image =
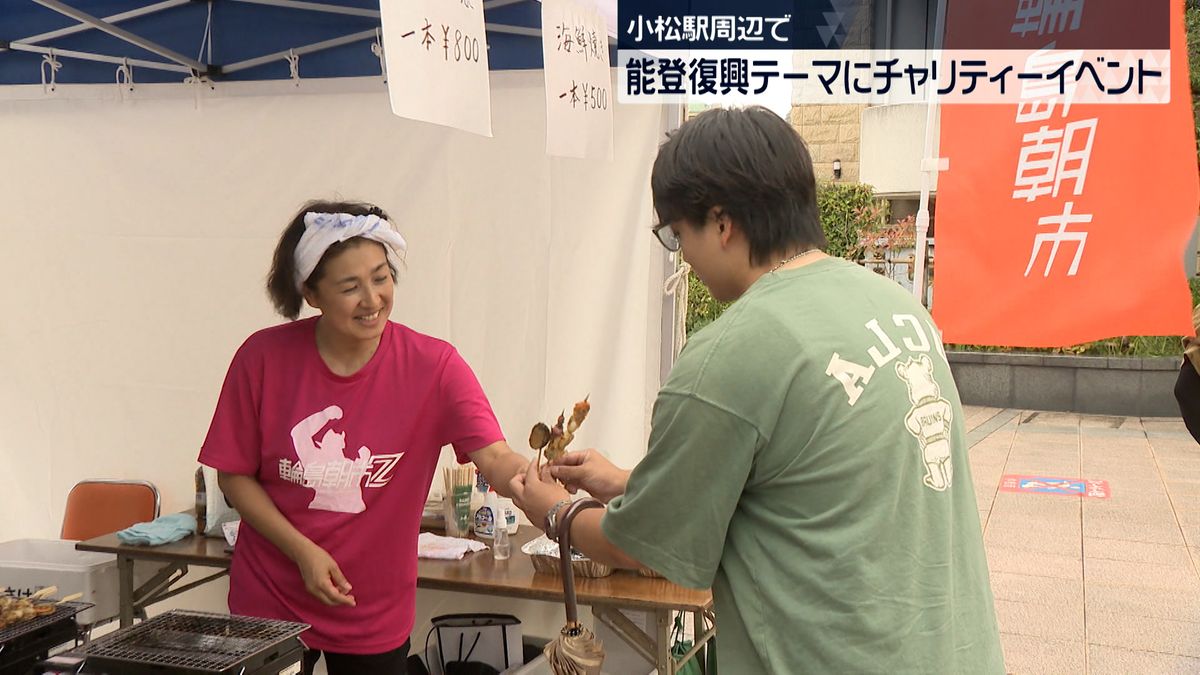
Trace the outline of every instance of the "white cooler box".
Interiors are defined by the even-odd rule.
[[[91,624],[118,616],[119,610],[119,576],[115,554],[77,551],[73,540],[49,539],[20,539],[0,543],[0,588],[6,587],[22,590],[53,586],[58,588],[57,598],[82,592],[81,601],[92,603],[96,606],[79,614],[78,621],[84,624]],[[135,586],[145,581],[157,571],[160,565],[137,564],[134,571]]]

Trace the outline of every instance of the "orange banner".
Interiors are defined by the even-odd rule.
[[[1191,335],[1190,292],[1183,263],[1200,201],[1182,0],[1170,0],[1170,102],[1166,104],[1065,104],[1063,97],[1030,98],[1021,105],[945,105],[941,110],[941,156],[949,159],[948,169],[939,175],[936,208],[936,254],[932,312],[948,343],[1038,347],[1065,346],[1120,335]],[[1079,35],[1086,35],[1089,19],[1113,29],[1112,16],[1088,15],[1094,3],[985,0],[982,6],[1007,8],[1004,29],[1016,33],[1020,13],[1034,6],[1078,5],[1080,14],[1023,32],[1020,48],[1039,51],[1055,40],[1055,49],[1071,49],[1072,24]],[[981,23],[962,9],[972,3],[949,2],[946,46],[954,49],[956,29],[960,39]],[[1138,11],[1141,2],[1124,4]]]

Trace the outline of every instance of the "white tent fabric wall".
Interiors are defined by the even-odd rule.
[[[388,210],[410,243],[408,269],[402,275],[393,319],[453,342],[477,371],[513,447],[523,450],[529,426],[589,392],[595,407],[576,444],[599,447],[628,467],[644,453],[650,409],[660,368],[662,256],[646,229],[650,221],[649,170],[664,124],[657,106],[618,106],[616,156],[612,163],[549,158],[544,155],[544,96],[541,71],[492,73],[494,139],[487,139],[391,116],[385,93],[213,98],[197,108],[191,98],[130,101],[58,100],[0,102],[0,203],[0,264],[7,282],[0,287],[0,453],[0,539],[57,536],[65,495],[83,477],[136,477],[154,481],[164,493],[164,513],[191,506],[192,471],[229,359],[249,332],[277,322],[262,289],[276,237],[292,213],[307,198],[335,195],[375,201]]]

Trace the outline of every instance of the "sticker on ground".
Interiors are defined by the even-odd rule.
[[[1004,475],[1000,485],[1001,491],[1032,493],[1052,494],[1107,499],[1111,496],[1107,480],[1010,475]]]

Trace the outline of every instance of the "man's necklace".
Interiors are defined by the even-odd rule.
[[[820,251],[820,249],[812,248],[800,252],[777,263],[768,273],[775,272],[785,265],[806,255]]]

